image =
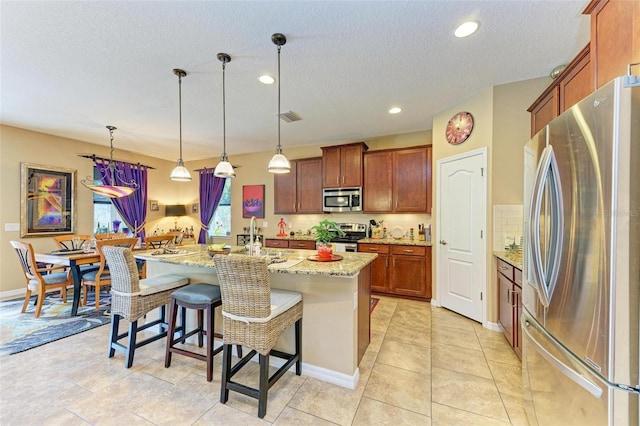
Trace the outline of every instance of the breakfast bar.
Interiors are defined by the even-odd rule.
[[[345,387],[355,389],[359,376],[358,366],[369,343],[370,334],[369,311],[370,303],[371,263],[378,255],[366,253],[340,253],[341,260],[329,262],[312,261],[317,252],[313,250],[263,250],[262,254],[269,262],[271,288],[300,292],[303,298],[302,356],[303,364],[303,374]],[[181,246],[181,253],[171,254],[158,254],[152,250],[136,252],[134,257],[147,260],[147,277],[170,273],[188,277],[191,283],[202,282],[218,284],[214,260],[208,253],[204,245]],[[275,347],[286,351],[291,350],[293,342],[293,330],[288,330]],[[240,247],[233,247],[229,256],[247,256],[246,251]],[[221,313],[216,312],[216,328],[221,332]],[[271,359],[276,366],[278,359]]]

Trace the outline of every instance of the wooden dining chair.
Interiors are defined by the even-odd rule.
[[[184,232],[180,231],[171,231],[166,234],[172,236],[173,236],[173,244],[176,245],[182,245],[184,237]]]
[[[146,236],[145,241],[145,249],[156,249],[165,247],[173,244],[174,239],[173,235],[165,234],[167,235],[162,235]]]
[[[56,245],[59,249],[74,250],[78,250],[83,248],[87,244],[89,244],[91,238],[89,235],[81,234],[73,234],[71,235],[65,235],[57,236],[53,237],[54,241]]]
[[[45,293],[54,290],[59,290],[61,298],[66,302],[66,288],[73,285],[73,280],[69,271],[64,271],[64,267],[56,267],[38,268],[35,258],[33,248],[31,244],[18,241],[10,241],[18,256],[27,282],[27,289],[21,312],[25,312],[33,291],[38,293],[35,315],[35,319],[39,317],[42,309]]]
[[[97,234],[94,236],[97,240],[112,239],[116,239],[127,238],[127,234],[123,233],[104,233],[102,234]]]
[[[116,239],[106,239],[98,240],[96,249],[100,257],[100,261],[99,268],[94,271],[90,271],[82,275],[82,279],[83,297],[82,301],[83,305],[86,305],[88,296],[88,287],[95,287],[95,309],[99,311],[100,303],[100,288],[111,285],[111,278],[108,264],[107,263],[102,250],[106,246],[118,246],[133,249],[137,242],[137,238],[118,238]]]

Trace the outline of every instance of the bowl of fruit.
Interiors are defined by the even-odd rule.
[[[208,254],[212,257],[219,254],[224,255],[226,255],[230,253],[231,247],[227,245],[223,244],[213,244],[207,246],[207,250]]]

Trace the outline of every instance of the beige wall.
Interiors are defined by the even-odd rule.
[[[522,204],[522,190],[523,146],[529,140],[530,130],[530,115],[526,110],[548,84],[548,78],[540,78],[489,88],[454,106],[443,111],[433,118],[433,192],[437,192],[438,179],[437,172],[437,161],[448,157],[487,146],[488,157],[487,162],[488,169],[487,180],[486,238],[487,260],[487,321],[493,323],[498,322],[498,307],[496,281],[496,263],[493,254],[493,204]],[[459,111],[469,111],[474,117],[475,125],[471,136],[463,144],[456,146],[449,145],[444,137],[446,124],[451,117]],[[433,277],[434,297],[437,301],[437,266],[434,254]],[[437,228],[437,204],[434,196],[433,216],[432,218],[434,233]],[[438,241],[438,235],[434,234],[433,241]]]
[[[77,233],[93,234],[93,211],[92,192],[81,185],[79,181],[92,174],[93,161],[77,156],[81,153],[109,157],[109,148],[88,143],[20,129],[8,126],[0,126],[0,169],[2,173],[0,188],[0,224],[2,224],[2,234],[0,242],[0,292],[24,288],[24,279],[17,258],[8,241],[21,239],[31,243],[36,251],[49,251],[55,249],[52,237],[37,237],[21,238],[20,231],[4,231],[4,223],[20,223],[20,163],[25,162],[44,165],[77,169],[76,193]],[[179,183],[171,182],[168,177],[175,164],[164,160],[131,153],[116,148],[114,158],[145,164],[156,168],[149,171],[148,199],[157,199],[162,204],[168,204],[188,202],[190,195],[183,190]],[[148,228],[163,219],[164,211],[162,207],[159,212],[148,212]],[[118,147],[117,134],[113,146]]]
[[[2,174],[0,189],[0,224],[11,223],[20,223],[20,163],[24,162],[77,169],[76,195],[77,233],[93,234],[93,212],[92,193],[80,184],[80,180],[92,174],[93,161],[76,156],[80,153],[88,153],[108,157],[110,148],[80,141],[53,136],[7,126],[0,126],[0,163]],[[156,168],[149,171],[148,198],[159,202],[161,211],[155,212],[148,211],[146,229],[149,234],[156,229],[168,230],[174,226],[173,218],[164,218],[164,204],[186,204],[188,216],[179,219],[178,226],[182,228],[193,226],[197,236],[199,229],[199,214],[191,214],[191,204],[198,202],[198,183],[197,172],[192,172],[193,180],[189,182],[173,182],[168,179],[175,162],[145,156],[115,149],[114,158],[145,164]],[[266,218],[258,220],[258,227],[265,221],[270,225],[264,231],[265,236],[274,236],[278,230],[276,225],[282,215],[273,215],[273,175],[267,171],[267,164],[275,150],[271,151],[230,157],[232,164],[241,166],[237,169],[237,177],[232,182],[232,237],[228,239],[215,239],[235,244],[235,237],[250,220],[242,218],[241,199],[242,185],[265,184]],[[0,293],[24,288],[24,278],[9,241],[23,239],[32,243],[37,251],[49,251],[55,248],[52,237],[20,238],[20,231],[4,231],[0,243]],[[374,138],[366,141],[371,150],[431,144],[431,131],[424,131]],[[430,222],[430,215],[374,215],[352,214],[330,216],[337,221],[354,221],[368,223],[370,218],[406,226]],[[291,159],[322,156],[321,146],[341,144],[336,142],[305,148],[288,148],[283,141],[285,155]],[[289,215],[284,219],[296,229],[305,230],[320,220],[323,215]],[[191,170],[206,167],[216,167],[218,157],[206,160],[189,162],[185,165]],[[118,147],[117,133],[113,144]]]

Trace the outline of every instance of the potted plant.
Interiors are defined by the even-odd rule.
[[[315,237],[317,242],[318,258],[322,260],[332,259],[332,247],[330,243],[333,238],[337,235],[344,236],[345,232],[340,229],[337,223],[324,218],[319,224],[312,227],[311,230],[315,233]]]

